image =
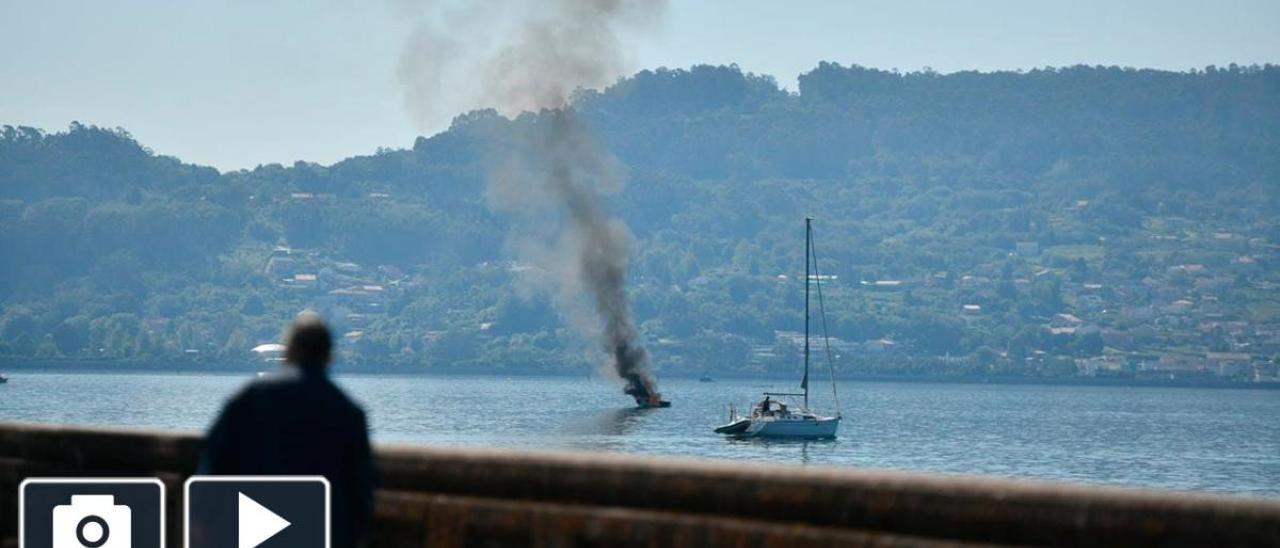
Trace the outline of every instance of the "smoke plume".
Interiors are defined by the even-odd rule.
[[[421,130],[435,130],[459,113],[492,107],[505,116],[567,107],[572,91],[581,88],[598,88],[612,83],[630,71],[632,52],[624,46],[655,30],[665,11],[666,0],[506,0],[502,1],[434,0],[391,0],[397,14],[414,22],[414,27],[400,59],[398,77],[405,92],[406,106]]]
[[[639,343],[625,287],[630,235],[624,224],[604,211],[599,193],[620,189],[622,176],[615,162],[598,144],[573,109],[570,98],[577,89],[601,87],[615,81],[630,68],[624,43],[655,26],[665,8],[664,0],[519,0],[504,2],[478,2],[466,5],[437,2],[422,6],[400,5],[404,13],[419,20],[401,59],[399,74],[409,109],[423,130],[441,122],[441,115],[492,107],[505,116],[523,115],[530,128],[514,128],[492,152],[486,192],[491,208],[514,214],[513,244],[522,259],[536,263],[550,274],[547,287],[563,314],[576,326],[584,323],[579,304],[584,293],[589,299],[596,333],[601,337],[604,354],[627,384],[625,392],[642,399],[656,393],[645,350]]]

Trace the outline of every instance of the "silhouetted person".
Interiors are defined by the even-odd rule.
[[[285,359],[289,367],[250,383],[228,401],[206,438],[200,465],[201,473],[216,475],[322,475],[330,481],[332,498],[331,535],[333,547],[355,546],[366,530],[371,515],[373,484],[371,454],[364,411],[327,378],[327,368],[331,358],[332,336],[318,316],[304,315],[294,322],[287,335]]]

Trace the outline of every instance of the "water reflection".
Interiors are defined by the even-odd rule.
[[[589,413],[583,413],[564,422],[557,444],[570,449],[619,452],[627,452],[634,449],[636,432],[645,430],[645,417],[656,409],[622,408]]]
[[[573,435],[594,436],[623,436],[632,431],[640,422],[642,417],[656,409],[626,408],[608,410],[597,414],[578,418],[567,423],[565,428],[566,432]]]
[[[781,451],[797,455],[801,463],[807,465],[812,463],[815,454],[819,455],[834,448],[839,443],[839,439],[789,439],[771,438],[737,437],[732,436],[724,438],[729,446],[739,446],[743,448],[753,448],[757,451],[767,453],[775,451]]]

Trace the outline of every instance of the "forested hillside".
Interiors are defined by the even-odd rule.
[[[803,217],[813,216],[833,352],[842,371],[888,373],[1273,377],[1280,348],[1280,223],[1280,67],[1229,67],[1180,72],[1087,67],[997,73],[905,74],[824,63],[800,77],[798,93],[783,91],[770,79],[723,66],[641,72],[605,90],[579,92],[573,103],[627,172],[627,186],[606,201],[634,232],[630,287],[638,322],[660,373],[779,372],[797,368],[794,332],[802,327]],[[544,299],[521,296],[519,279],[538,269],[510,260],[507,219],[487,207],[483,185],[491,149],[537,122],[535,113],[510,120],[484,110],[459,116],[447,132],[328,166],[300,163],[224,173],[154,154],[124,131],[74,124],[62,133],[4,126],[0,149],[0,360],[139,360],[161,363],[254,361],[253,346],[278,339],[281,323],[305,307],[320,309],[341,330],[343,360],[418,368],[449,366],[549,370],[584,369],[583,342]]]

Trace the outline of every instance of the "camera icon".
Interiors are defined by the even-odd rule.
[[[128,548],[132,547],[131,528],[132,518],[130,506],[116,505],[114,495],[72,495],[70,505],[59,505],[52,510],[52,548]]]
[[[165,485],[157,478],[49,478],[33,477],[24,479],[19,486],[18,507],[18,546],[27,548],[165,548]],[[0,517],[0,525],[6,521]]]

